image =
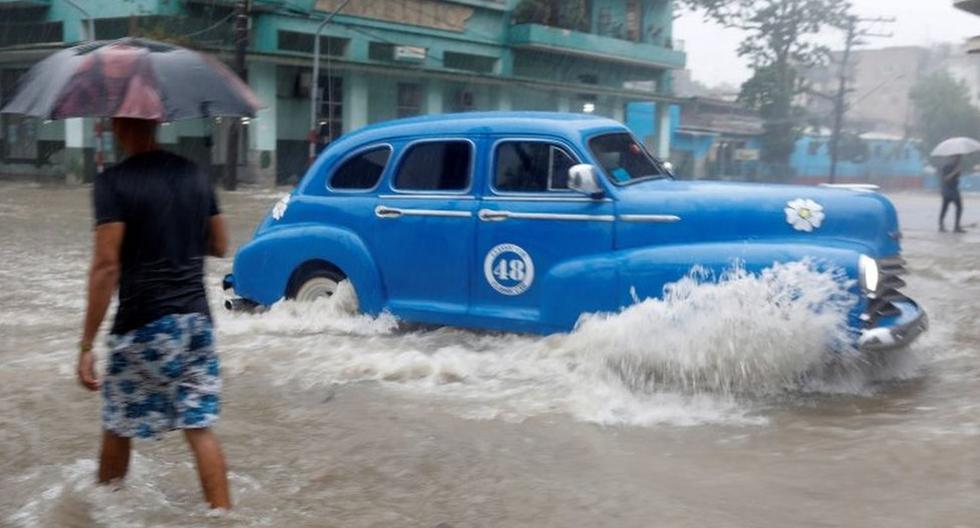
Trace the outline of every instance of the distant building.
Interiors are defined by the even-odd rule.
[[[638,101],[672,101],[671,71],[685,67],[686,55],[675,47],[673,36],[673,0],[358,0],[350,2],[325,28],[321,38],[320,103],[315,110],[315,137],[321,146],[344,133],[378,121],[420,114],[502,109],[589,112],[625,120],[625,105]],[[267,107],[246,126],[240,163],[247,182],[290,182],[305,171],[310,134],[313,33],[327,14],[342,5],[340,0],[252,0],[251,29],[247,58],[247,80]],[[28,67],[53,52],[86,39],[88,16],[94,17],[95,37],[101,40],[136,35],[186,44],[229,61],[232,55],[232,0],[177,0],[77,1],[87,15],[65,0],[0,0],[0,103],[9,99],[18,78]],[[88,180],[94,174],[95,122],[88,118],[52,123],[4,115],[0,132],[0,173],[69,175]],[[166,146],[220,172],[225,163],[225,123],[200,120],[163,126],[160,140]],[[666,155],[671,135],[662,133],[656,147]],[[654,127],[667,122],[667,115],[658,115]],[[104,137],[111,159],[111,137]]]
[[[891,47],[881,49],[857,50],[852,52],[849,71],[848,111],[846,117],[848,129],[862,132],[876,132],[901,136],[905,136],[914,124],[914,112],[910,98],[910,92],[920,77],[937,67],[929,49],[920,47]],[[836,94],[839,86],[839,66],[842,56],[841,52],[834,52],[830,65],[813,69],[806,74],[813,91],[824,95],[824,97],[814,95],[806,96],[804,102],[810,115],[824,118],[819,126],[829,126],[833,108],[832,101],[825,96]]]
[[[978,16],[980,16],[980,0],[957,0],[954,5],[960,9]],[[980,35],[969,40],[967,44],[967,49],[969,53],[980,53]]]

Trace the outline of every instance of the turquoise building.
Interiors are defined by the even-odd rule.
[[[246,121],[240,163],[245,180],[267,184],[292,181],[304,172],[311,136],[320,148],[342,134],[374,122],[412,115],[483,110],[552,110],[594,113],[626,121],[626,105],[640,101],[672,103],[671,70],[683,68],[687,59],[672,37],[673,0],[352,0],[325,26],[321,35],[320,94],[311,123],[312,55],[315,30],[328,14],[342,6],[342,0],[251,0],[246,80],[267,106],[255,119]],[[233,50],[233,0],[0,0],[0,99],[7,100],[24,70],[53,51],[90,38],[109,39],[132,35],[180,43],[231,61]],[[112,139],[91,119],[48,123],[4,115],[0,159],[1,173],[90,179],[95,171],[96,150],[113,161]],[[218,174],[227,161],[224,148],[227,124],[216,119],[167,124],[161,128],[160,140],[168,147],[211,167]],[[654,151],[667,158],[671,135],[656,132],[669,129],[670,113],[655,111],[649,117]]]

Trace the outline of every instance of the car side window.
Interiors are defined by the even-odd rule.
[[[453,141],[436,141],[420,143],[410,146],[404,156],[394,180],[394,187],[399,190],[414,191],[462,191],[469,187],[472,153],[472,146],[468,141]]]
[[[334,173],[330,182],[330,187],[334,189],[347,190],[364,190],[373,189],[380,179],[391,155],[391,147],[384,146],[365,151],[345,161]]]
[[[576,162],[565,149],[550,143],[538,141],[512,141],[500,143],[497,148],[496,170],[494,180],[494,186],[498,191],[513,192],[540,192],[568,190],[568,171]]]

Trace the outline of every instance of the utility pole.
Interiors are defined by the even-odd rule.
[[[345,0],[324,19],[318,26],[314,35],[313,69],[311,82],[310,105],[309,161],[311,165],[316,158],[316,145],[319,140],[318,126],[319,100],[319,69],[321,49],[320,51],[320,36],[323,30],[340,11],[348,4],[350,0]],[[328,67],[328,89],[330,81],[329,77],[330,72]],[[330,51],[328,48],[328,58]]]
[[[236,0],[235,6],[234,29],[235,53],[233,68],[236,74],[245,82],[246,70],[245,61],[249,37],[250,15],[250,0]],[[224,190],[236,190],[238,181],[238,171],[239,147],[242,124],[241,119],[232,117],[228,131],[228,137],[227,152],[223,182]]]
[[[847,99],[850,90],[848,86],[850,63],[853,48],[864,43],[863,38],[868,37],[875,37],[890,38],[892,34],[877,34],[861,27],[862,23],[895,23],[895,18],[876,18],[870,19],[851,16],[846,19],[846,37],[845,46],[842,56],[838,81],[838,90],[832,98],[834,107],[833,114],[834,118],[831,138],[828,146],[831,158],[829,177],[829,183],[835,183],[839,156],[839,147],[846,114],[849,109]]]

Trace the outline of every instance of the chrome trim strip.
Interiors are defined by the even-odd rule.
[[[483,197],[483,201],[492,202],[498,201],[501,202],[566,202],[589,203],[611,203],[613,200],[609,198],[594,199],[586,197],[579,197],[573,196],[569,197],[533,196],[511,195],[496,195]]]
[[[449,201],[458,200],[475,200],[474,195],[457,195],[448,193],[446,194],[387,194],[378,196],[379,199],[418,199],[445,200]]]
[[[479,211],[478,216],[482,221],[502,221],[510,219],[535,220],[578,221],[615,222],[615,217],[611,215],[562,214],[558,213],[528,213],[508,211],[499,211],[483,209]]]
[[[383,206],[377,206],[374,213],[380,218],[389,219],[395,219],[405,216],[428,217],[457,218],[472,218],[472,213],[468,211],[456,211],[423,209],[406,209],[394,208]]]
[[[624,214],[619,215],[619,219],[626,222],[655,223],[675,223],[681,221],[681,217],[674,215],[646,214]]]

